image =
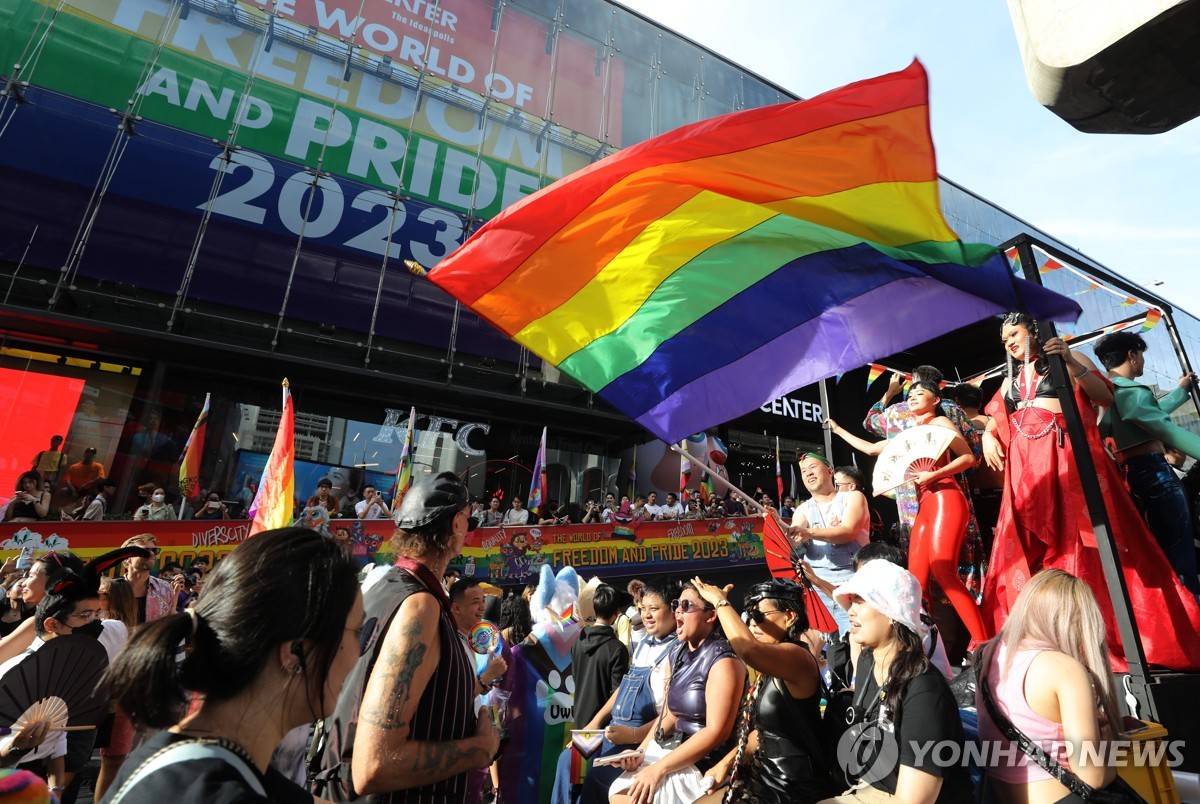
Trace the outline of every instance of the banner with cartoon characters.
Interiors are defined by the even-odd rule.
[[[569,566],[600,577],[677,571],[683,561],[694,572],[763,563],[761,518],[740,518],[612,524],[480,528],[469,535],[462,556],[453,563],[464,575],[489,579],[495,583],[520,583],[537,576],[544,565],[556,570]],[[159,522],[49,522],[0,524],[0,551],[18,551],[31,543],[38,554],[52,550],[68,550],[86,559],[119,547],[128,536],[148,532],[154,534],[160,547],[159,562],[177,561],[185,565],[200,555],[216,562],[249,535],[250,520],[194,520]],[[364,562],[391,562],[390,538],[395,527],[387,520],[329,519],[325,516],[302,516],[298,524],[318,530],[343,543]]]

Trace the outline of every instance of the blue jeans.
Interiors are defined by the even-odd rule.
[[[1189,504],[1182,484],[1163,454],[1134,456],[1121,465],[1132,498],[1164,552],[1169,562],[1185,587],[1195,595],[1200,595],[1200,580],[1197,576],[1197,563]]]

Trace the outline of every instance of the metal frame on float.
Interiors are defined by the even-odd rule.
[[[1137,701],[1139,718],[1162,722],[1153,689],[1156,682],[1150,675],[1136,620],[1133,615],[1125,579],[1092,455],[1087,442],[1081,414],[1069,381],[1065,361],[1060,357],[1050,357],[1049,364],[1051,382],[1061,405],[1092,528],[1095,535],[1119,634],[1123,644],[1129,669],[1127,692]],[[1060,249],[1025,233],[1000,244],[1001,251],[1016,249],[1024,279],[1043,284],[1034,252],[1034,246],[1064,263],[1072,265],[1095,277],[1095,272]],[[1173,308],[1158,298],[1154,303],[1161,309],[1177,358],[1186,373],[1191,371],[1191,365],[1173,320]],[[1117,277],[1107,275],[1096,278],[1132,294],[1145,296],[1144,290]],[[1044,338],[1058,337],[1056,328],[1052,321],[1038,320],[1039,334]],[[1192,400],[1200,411],[1200,391],[1193,385],[1191,389]]]

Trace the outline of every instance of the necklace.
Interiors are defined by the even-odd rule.
[[[1020,406],[1025,400],[1025,393],[1028,389],[1030,364],[1027,356],[1020,373],[1012,385],[1016,393],[1017,410],[1012,417],[1012,421],[1015,428],[1020,435],[1028,440],[1034,440],[1039,439],[1058,429],[1058,421],[1057,416],[1051,414],[1045,424],[1036,432],[1027,431],[1024,427],[1028,409],[1035,407],[1031,404],[1024,407]],[[1036,386],[1032,398],[1036,398]],[[1036,366],[1033,375],[1037,376]]]
[[[249,766],[258,769],[248,751],[240,744],[229,738],[219,736],[202,729],[190,729],[176,733],[191,740],[202,743],[214,744],[224,748],[235,754]]]

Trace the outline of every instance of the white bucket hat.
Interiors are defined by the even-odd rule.
[[[854,594],[893,621],[903,624],[923,639],[929,631],[920,618],[922,594],[920,586],[914,575],[905,569],[883,559],[876,559],[863,564],[850,580],[833,590],[833,596],[837,603],[847,610],[850,605],[848,598]]]

